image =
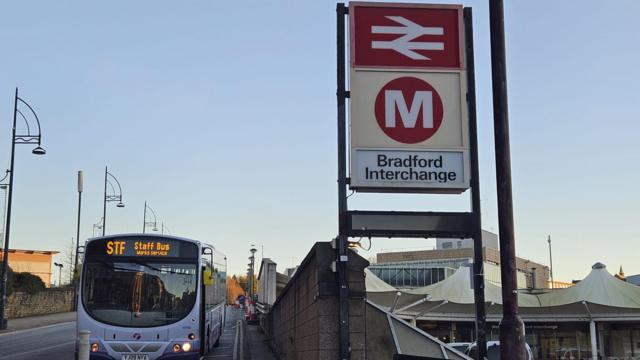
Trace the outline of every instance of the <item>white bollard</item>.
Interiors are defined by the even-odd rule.
[[[89,360],[90,350],[90,346],[89,341],[90,331],[85,330],[81,330],[80,332],[79,330],[78,353],[78,360]]]

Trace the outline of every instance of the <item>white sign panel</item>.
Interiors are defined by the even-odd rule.
[[[465,174],[465,153],[461,151],[423,151],[355,149],[354,156],[354,164],[351,180],[352,187],[378,189],[390,187],[406,189],[420,189],[426,187],[446,190],[454,188],[462,189],[468,187],[468,180]]]

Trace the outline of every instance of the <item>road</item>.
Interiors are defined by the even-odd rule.
[[[0,334],[0,359],[5,360],[36,360],[38,359],[73,360],[74,356],[75,338],[75,332],[76,330],[75,321],[32,329],[22,330],[10,333]]]
[[[76,334],[75,322],[64,323],[0,334],[0,360],[73,360]],[[220,360],[227,359],[236,359],[240,360],[250,358],[247,338],[243,339],[243,333],[241,326],[242,313],[240,310],[228,308],[227,313],[227,321],[220,345],[203,358]]]

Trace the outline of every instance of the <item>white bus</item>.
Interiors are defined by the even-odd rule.
[[[90,360],[196,360],[218,344],[225,321],[226,283],[226,257],[210,245],[193,240],[178,237],[147,234],[123,234],[89,239],[86,243],[78,294],[77,331],[90,330]]]

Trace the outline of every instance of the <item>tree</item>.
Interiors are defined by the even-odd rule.
[[[14,292],[27,292],[25,293],[33,294],[45,289],[45,285],[41,278],[36,275],[26,272],[16,273],[8,266],[7,283],[7,296],[11,295]],[[2,264],[0,261],[0,267]]]
[[[32,294],[36,293],[45,289],[45,285],[41,278],[36,275],[27,272],[15,273],[15,281],[13,285],[14,291],[26,292],[27,293]]]
[[[75,255],[76,247],[73,236],[70,242],[65,249],[63,254],[64,258],[63,263],[67,273],[69,280],[69,284],[73,283],[75,259]],[[59,287],[62,284],[58,284]]]
[[[227,303],[234,304],[236,299],[240,295],[244,295],[245,293],[244,289],[241,285],[238,278],[234,275],[233,277],[227,277]]]

